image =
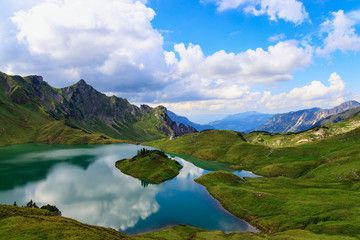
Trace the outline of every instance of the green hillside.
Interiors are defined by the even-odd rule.
[[[127,100],[113,96],[109,97],[93,88],[83,80],[68,87],[57,89],[50,86],[39,76],[22,77],[18,76],[10,76],[0,72],[0,125],[0,146],[22,143],[35,142],[42,142],[76,144],[109,143],[115,143],[119,140],[140,141],[148,141],[169,136],[179,136],[185,133],[194,132],[193,128],[173,122],[168,116],[166,108],[161,106],[154,108],[144,105],[140,107],[130,104]]]
[[[338,123],[296,134],[270,134],[262,132],[257,132],[246,135],[237,132],[212,130],[181,136],[172,141],[163,139],[148,143],[149,145],[163,149],[170,152],[177,152],[190,155],[201,159],[224,162],[233,164],[232,168],[250,170],[265,177],[253,179],[247,178],[245,182],[233,174],[224,172],[213,172],[198,178],[197,182],[204,185],[213,196],[218,199],[227,210],[269,233],[279,233],[290,230],[306,230],[316,234],[339,235],[355,237],[360,237],[360,141],[359,114],[344,122]],[[289,139],[288,147],[273,146],[269,143],[278,141],[285,137]],[[315,131],[322,131],[330,133],[320,138],[313,136]],[[302,144],[297,143],[300,137],[313,139]],[[260,136],[264,139],[255,143],[254,139]]]
[[[86,240],[91,239],[97,239],[102,240],[111,239],[129,239],[129,237],[113,229],[88,225],[68,218],[56,216],[52,213],[46,210],[23,207],[17,207],[0,204],[0,239],[15,240],[20,240],[25,239],[29,240],[48,239],[56,240],[69,239],[82,239]]]

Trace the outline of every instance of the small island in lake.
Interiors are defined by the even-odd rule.
[[[164,152],[157,150],[148,150],[144,148],[138,151],[137,155],[130,159],[125,159],[117,161],[115,165],[121,172],[139,179],[147,181],[151,183],[161,183],[171,179],[175,177],[179,174],[179,171],[182,167],[178,162],[168,157]]]

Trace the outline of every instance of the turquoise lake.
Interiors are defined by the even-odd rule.
[[[204,161],[181,155],[172,155],[183,167],[177,177],[162,184],[147,184],[137,179],[122,173],[114,166],[117,160],[132,157],[144,146],[125,144],[90,146],[73,146],[49,144],[25,144],[0,148],[0,204],[13,204],[15,200],[18,205],[25,205],[28,201],[33,200],[40,206],[47,204],[56,205],[61,211],[63,216],[72,218],[88,224],[114,228],[126,234],[131,235],[154,231],[174,225],[185,224],[211,230],[221,230],[225,232],[242,231],[251,231],[256,232],[257,230],[246,222],[232,215],[222,208],[218,201],[211,197],[203,186],[196,183],[194,179],[214,170],[229,170],[226,164]],[[247,171],[233,172],[242,177],[259,177]]]

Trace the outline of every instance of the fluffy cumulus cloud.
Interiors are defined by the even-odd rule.
[[[22,0],[6,1],[7,5],[16,10],[7,16],[9,23],[0,22],[0,51],[4,53],[0,57],[0,70],[12,74],[43,74],[46,80],[57,87],[62,87],[83,78],[99,90],[127,98],[132,102],[143,103],[164,104],[177,112],[185,115],[210,111],[222,111],[231,112],[252,109],[260,110],[279,109],[283,107],[300,106],[300,99],[305,104],[316,101],[339,101],[343,95],[345,84],[337,74],[331,76],[329,86],[314,80],[310,85],[274,95],[270,92],[253,91],[264,86],[272,86],[282,82],[292,80],[295,72],[305,68],[313,62],[314,47],[295,40],[285,40],[285,34],[275,35],[269,38],[271,45],[266,48],[259,48],[233,53],[220,50],[206,57],[200,45],[179,43],[174,45],[174,51],[164,51],[163,47],[164,43],[162,33],[153,28],[151,23],[156,13],[146,5],[146,1],[132,0],[36,0],[26,1],[26,7],[19,11]],[[211,2],[217,4],[219,11],[240,8],[249,13],[256,15],[268,15],[272,21],[284,20],[299,24],[308,19],[308,14],[299,0],[202,0],[202,2]],[[332,13],[332,17],[322,24],[322,31],[325,35],[324,46],[316,50],[318,54],[328,53],[339,49],[343,51],[360,49],[360,40],[353,27],[356,20],[357,12],[346,15],[341,11]]]
[[[319,81],[313,81],[308,85],[304,86],[300,88],[293,88],[290,92],[273,95],[269,92],[264,92],[261,103],[262,101],[268,109],[276,109],[280,107],[284,108],[288,105],[310,107],[315,105],[317,106],[328,105],[333,106],[342,103],[347,92],[345,89],[345,83],[337,73],[332,73],[328,79],[329,85],[328,87]]]
[[[321,24],[321,32],[326,36],[324,39],[322,48],[317,48],[316,52],[320,55],[327,55],[334,51],[339,50],[344,52],[349,51],[356,51],[360,50],[360,36],[354,31],[356,31],[354,27],[355,23],[356,22],[346,15],[345,15],[343,10],[338,10],[340,11],[330,13],[333,16]],[[351,16],[354,18],[356,17],[356,12],[353,12]]]
[[[302,46],[297,41],[291,40],[277,43],[277,45],[269,46],[267,50],[260,48],[254,50],[250,49],[244,52],[236,53],[227,53],[223,50],[217,52],[212,55],[205,57],[199,45],[190,45],[186,48],[184,44],[177,44],[174,48],[180,59],[178,62],[175,57],[169,57],[167,62],[178,66],[178,73],[182,76],[195,73],[204,78],[215,79],[223,81],[231,81],[235,83],[251,84],[262,83],[272,83],[280,81],[287,81],[292,79],[291,73],[309,65],[312,59],[312,48],[309,46]],[[176,53],[168,53],[167,56],[174,56]]]
[[[270,20],[274,21],[278,21],[280,19],[298,24],[302,23],[308,19],[308,14],[302,2],[295,0],[203,0],[200,2],[211,2],[215,3],[218,7],[218,11],[222,12],[227,10],[234,9],[243,8],[245,12],[252,14],[256,16],[263,15],[269,16]]]
[[[337,73],[332,73],[328,80],[328,86],[319,81],[313,81],[308,85],[298,88],[294,88],[286,92],[282,92],[274,95],[269,91],[260,92],[256,91],[251,91],[250,88],[242,90],[242,95],[236,98],[227,99],[223,98],[193,101],[188,101],[173,103],[163,103],[171,109],[179,113],[185,114],[192,110],[200,114],[206,114],[210,110],[216,111],[219,113],[235,112],[247,111],[248,109],[252,109],[260,111],[288,111],[296,109],[318,106],[331,107],[339,104],[345,101],[346,96],[348,92],[345,87],[345,83]]]
[[[90,79],[96,78],[98,82],[116,78],[117,82],[110,80],[113,88],[134,88],[138,91],[140,86],[154,87],[162,83],[164,74],[167,70],[162,47],[163,43],[163,38],[159,32],[153,29],[151,22],[155,15],[154,11],[144,5],[145,1],[125,0],[89,1],[85,0],[46,0],[40,1],[28,10],[16,12],[12,19],[13,23],[18,27],[17,40],[29,50],[30,54],[46,60],[48,69],[56,67],[64,76],[71,77],[73,81],[81,76]]]
[[[301,88],[295,88],[288,94],[289,98],[300,99],[304,101],[314,100],[321,99],[325,98],[331,95],[337,95],[338,93],[342,93],[345,88],[345,83],[337,73],[332,73],[330,76],[328,80],[330,84],[329,86],[325,86],[324,84],[319,81],[312,81],[310,85],[305,86]]]

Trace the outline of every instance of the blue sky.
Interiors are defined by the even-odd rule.
[[[352,0],[339,1],[333,0],[166,0],[92,0],[0,0],[0,71],[10,74],[28,75],[35,74],[44,76],[45,80],[55,87],[62,87],[72,84],[82,78],[99,90],[109,95],[124,97],[137,104],[145,103],[155,106],[161,104],[175,112],[203,122],[229,114],[251,111],[278,113],[313,107],[329,108],[348,100],[360,100],[360,54],[360,1]]]

